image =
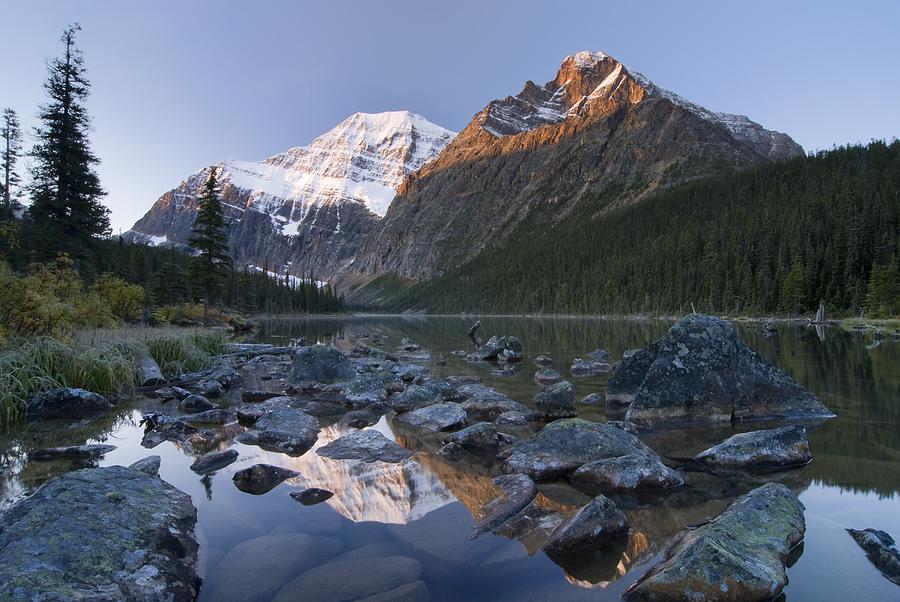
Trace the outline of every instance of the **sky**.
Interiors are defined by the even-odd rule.
[[[580,50],[602,50],[661,85],[712,110],[745,114],[768,128],[786,132],[809,151],[900,136],[900,1],[886,1],[622,2],[568,0],[564,2],[457,0],[446,2],[383,0],[373,2],[261,0],[247,1],[94,1],[4,0],[0,5],[0,107],[12,107],[30,132],[43,92],[47,61],[61,52],[60,33],[72,22],[82,25],[78,37],[93,88],[87,106],[93,118],[92,148],[102,161],[99,170],[114,231],[127,230],[160,195],[200,168],[228,158],[259,160],[294,146],[305,145],[352,113],[407,109],[449,129],[459,130],[490,100],[517,93],[527,79],[542,83],[553,78],[564,56]]]

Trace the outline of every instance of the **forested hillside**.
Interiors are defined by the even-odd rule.
[[[352,301],[377,299],[384,308],[438,311],[582,313],[685,312],[693,305],[699,312],[743,314],[795,314],[811,311],[823,300],[832,312],[889,316],[900,314],[900,141],[853,146],[725,174],[666,189],[626,208],[598,211],[605,204],[602,198],[584,201],[561,220],[550,202],[521,223],[503,246],[490,246],[470,261],[429,282],[400,286],[396,277],[381,277],[350,296]]]

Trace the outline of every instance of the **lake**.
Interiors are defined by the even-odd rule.
[[[787,600],[899,600],[900,591],[871,565],[844,529],[873,527],[900,537],[900,343],[885,340],[880,344],[862,334],[782,323],[774,336],[765,336],[759,322],[736,323],[741,339],[813,392],[838,417],[807,425],[814,462],[804,467],[747,479],[688,472],[686,490],[616,500],[634,527],[629,538],[574,558],[550,558],[540,549],[550,530],[592,498],[564,482],[540,484],[538,498],[525,516],[495,533],[468,539],[484,504],[497,494],[489,466],[458,465],[437,457],[438,437],[405,431],[388,414],[373,427],[418,453],[403,465],[323,459],[312,450],[297,458],[233,442],[237,427],[224,435],[218,448],[234,447],[240,454],[238,461],[208,478],[189,471],[195,451],[167,441],[149,451],[141,446],[140,416],[151,410],[177,415],[178,410],[146,397],[130,400],[110,415],[74,426],[33,425],[14,429],[0,438],[0,503],[3,507],[55,474],[75,467],[65,462],[29,462],[24,454],[32,448],[100,441],[117,446],[99,465],[128,464],[153,453],[162,456],[161,477],[191,495],[198,510],[203,586],[199,600],[238,599],[237,593],[250,588],[263,600],[295,575],[281,561],[293,534],[305,533],[334,544],[346,558],[383,558],[388,569],[399,555],[417,559],[431,600],[613,600],[660,559],[665,548],[680,531],[715,516],[736,496],[769,479],[787,484],[805,505],[806,535],[800,556],[788,571]],[[664,320],[483,317],[480,335],[516,335],[521,339],[527,359],[515,370],[501,370],[492,365],[473,365],[451,352],[471,349],[467,333],[476,317],[363,316],[330,318],[266,319],[252,341],[285,345],[301,335],[309,342],[334,342],[347,351],[361,335],[386,335],[386,350],[395,348],[403,336],[416,341],[433,359],[426,363],[432,376],[469,375],[527,405],[533,407],[535,356],[546,353],[575,385],[577,399],[594,392],[602,394],[609,373],[583,379],[567,376],[572,360],[600,347],[615,359],[660,337],[672,323]],[[668,459],[687,458],[738,431],[760,428],[768,423],[659,429],[640,438]],[[286,466],[302,473],[263,495],[250,495],[237,489],[230,478],[236,471],[259,462]],[[306,507],[287,495],[304,487],[322,487],[336,494],[324,503]],[[344,424],[324,421],[317,448],[354,429]],[[600,421],[622,418],[599,405],[579,405],[579,417]]]

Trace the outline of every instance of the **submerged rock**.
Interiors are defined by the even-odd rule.
[[[83,460],[96,460],[107,453],[116,449],[115,445],[91,444],[89,445],[83,445],[40,449],[29,452],[28,456],[29,460],[48,461],[60,459]]]
[[[505,452],[500,468],[502,472],[509,474],[519,473],[527,475],[536,480],[546,480],[568,476],[584,465],[599,460],[636,455],[658,460],[658,456],[635,436],[609,424],[596,423],[576,418],[553,421],[542,428],[533,438],[519,442]]]
[[[794,380],[767,362],[738,339],[733,326],[725,320],[705,315],[688,315],[677,322],[662,338],[622,361],[607,385],[607,400],[631,402],[626,419],[636,422],[673,420],[727,421],[735,419],[774,417],[793,418],[834,416],[816,397]]]
[[[26,401],[26,418],[30,420],[68,418],[80,418],[99,414],[113,408],[112,403],[104,397],[96,393],[77,388],[60,388],[36,394]]]
[[[734,502],[724,511],[708,523],[684,533],[666,553],[663,561],[654,567],[627,591],[622,598],[631,601],[680,600],[770,600],[778,597],[787,582],[785,563],[792,549],[803,540],[805,529],[802,505],[785,485],[769,483],[751,491]]]
[[[316,454],[333,459],[345,459],[360,460],[364,462],[373,462],[378,461],[392,463],[399,463],[412,456],[413,452],[390,440],[379,431],[372,429],[368,429],[349,433],[317,449]]]
[[[319,430],[319,423],[317,419],[298,409],[278,404],[267,408],[259,418],[255,420],[251,429],[241,434],[236,438],[239,442],[251,445],[257,445],[263,449],[285,453],[292,455],[301,455],[310,449],[317,441]],[[244,415],[245,420],[250,418]]]
[[[215,472],[231,464],[236,461],[239,455],[236,449],[228,449],[227,450],[210,452],[198,458],[191,464],[190,469],[197,474],[207,474]]]
[[[49,480],[32,495],[12,506],[0,516],[0,600],[125,600],[187,602],[195,600],[198,592],[197,560],[198,544],[194,532],[197,516],[190,497],[157,477],[121,466],[76,470]]]
[[[329,602],[359,600],[369,600],[374,597],[387,595],[397,588],[418,582],[422,571],[419,561],[403,556],[386,556],[382,557],[337,560],[311,569],[284,585],[273,599],[273,602],[292,602],[300,599],[306,602]]]
[[[569,381],[564,380],[542,387],[534,398],[537,412],[540,416],[551,419],[572,417],[576,415],[574,387]]]
[[[319,344],[299,349],[294,358],[289,380],[293,384],[298,384],[309,381],[328,383],[350,380],[355,374],[352,364],[346,356],[334,347]]]
[[[895,541],[889,534],[883,531],[872,529],[859,530],[846,529],[851,536],[866,553],[868,558],[872,563],[884,576],[895,584],[900,585],[900,552],[894,547]]]
[[[643,453],[636,453],[589,462],[576,470],[571,476],[571,480],[592,483],[607,491],[611,490],[626,491],[677,487],[684,484],[684,479],[678,472],[668,467],[656,456]]]
[[[695,460],[709,466],[735,467],[760,469],[765,468],[783,468],[807,464],[812,459],[805,429],[798,424],[777,428],[737,434],[695,456]]]
[[[268,492],[287,479],[299,476],[299,472],[282,467],[266,464],[258,464],[234,473],[232,479],[238,489],[246,493],[260,495]]]
[[[501,495],[487,503],[483,509],[483,518],[476,523],[471,540],[500,527],[527,507],[534,499],[537,493],[536,487],[533,481],[525,475],[521,474],[503,475],[493,478],[492,483],[501,489]]]
[[[334,493],[325,489],[315,488],[308,488],[301,491],[290,492],[290,497],[299,502],[305,506],[315,505],[323,502],[333,497]]]
[[[603,495],[599,495],[583,507],[571,518],[559,526],[551,535],[544,548],[547,552],[572,553],[601,543],[610,538],[627,534],[629,530],[629,523],[626,517],[613,501]]]
[[[424,407],[402,415],[398,417],[399,421],[415,427],[435,431],[451,430],[462,426],[467,421],[467,413],[459,403],[447,402]]]

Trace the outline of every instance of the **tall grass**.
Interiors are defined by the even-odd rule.
[[[138,378],[137,360],[148,352],[168,376],[209,367],[213,362],[213,356],[223,354],[228,340],[224,333],[204,331],[158,333],[149,328],[121,331],[95,331],[88,334],[82,334],[67,342],[48,337],[8,341],[0,349],[0,424],[8,424],[23,418],[26,400],[36,393],[60,387],[77,387],[103,394],[121,393],[135,386]]]

